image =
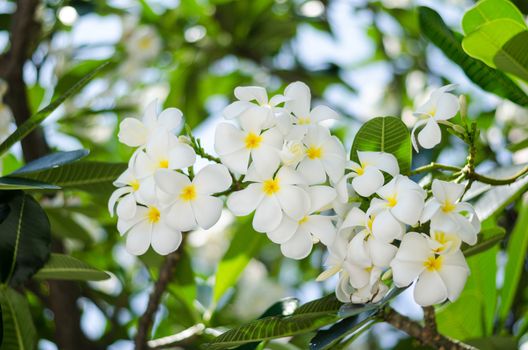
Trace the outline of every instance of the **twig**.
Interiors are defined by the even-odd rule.
[[[180,246],[180,250],[169,254],[160,269],[159,277],[154,286],[154,288],[150,295],[146,310],[140,319],[138,325],[138,330],[135,339],[135,350],[145,350],[149,349],[147,342],[149,333],[153,323],[154,317],[158,309],[163,295],[174,274],[175,267],[181,256],[180,252],[182,248]]]
[[[458,172],[462,170],[462,168],[454,166],[447,165],[431,162],[430,164],[417,168],[411,171],[411,175],[413,175],[433,170],[443,170],[455,172]]]
[[[432,322],[426,320],[426,327],[421,326],[420,324],[401,314],[389,307],[385,311],[383,318],[386,322],[398,329],[402,330],[410,336],[420,341],[423,345],[430,346],[436,349],[443,350],[478,350],[474,347],[449,338],[438,333],[435,326],[434,331],[426,330],[427,326],[427,322]]]
[[[475,172],[468,174],[469,179],[472,180],[481,182],[487,184],[498,186],[511,184],[524,175],[528,173],[528,166],[527,166],[523,168],[523,169],[513,176],[508,178],[502,179],[498,179],[492,178],[479,174]]]

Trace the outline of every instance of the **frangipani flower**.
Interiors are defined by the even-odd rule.
[[[257,107],[261,109],[266,115],[266,126],[269,127],[273,126],[276,122],[275,113],[280,114],[283,109],[277,106],[285,101],[287,99],[282,95],[276,95],[269,99],[266,91],[263,87],[253,86],[246,86],[242,87],[236,87],[234,91],[235,96],[238,100],[227,106],[223,111],[223,116],[227,119],[236,119],[249,109]]]
[[[477,235],[480,230],[480,222],[472,206],[468,203],[459,201],[463,194],[465,186],[460,184],[438,180],[434,180],[432,186],[432,192],[434,197],[427,201],[420,221],[425,222],[431,219],[431,228],[435,230],[457,234],[463,241],[471,245],[477,243]]]
[[[332,222],[332,217],[318,214],[319,211],[330,203],[335,198],[336,194],[333,188],[326,186],[314,186],[307,189],[310,199],[311,207],[300,220],[294,220],[284,215],[280,224],[275,230],[267,233],[268,237],[275,243],[281,244],[281,250],[284,256],[294,259],[302,259],[309,255],[315,242],[321,241],[324,245],[328,245],[332,244],[335,238],[335,228]]]
[[[351,274],[348,270],[343,270],[340,275],[339,283],[336,287],[336,296],[341,302],[348,303],[353,302],[351,303],[361,304],[370,302],[375,303],[379,302],[386,294],[389,288],[380,280],[381,270],[377,268],[373,268],[368,275],[369,279],[366,285],[360,288],[354,288],[351,283]]]
[[[459,250],[461,245],[461,240],[458,235],[432,229],[430,235],[422,234],[428,239],[428,243],[432,251],[440,255],[449,254],[455,252]]]
[[[316,281],[323,281],[328,279],[334,275],[342,271],[347,255],[347,248],[349,242],[345,236],[339,233],[335,237],[334,242],[330,245],[327,246],[328,250],[328,254],[325,261],[324,265],[328,268],[322,272],[316,279]]]
[[[284,165],[289,166],[295,168],[301,160],[303,160],[306,156],[306,148],[302,142],[297,140],[293,140],[291,141],[286,141],[283,146],[282,150],[279,153],[281,160]]]
[[[242,174],[246,174],[249,164],[250,158],[257,168],[262,169],[277,168],[280,163],[279,152],[283,145],[283,136],[277,128],[265,129],[267,113],[264,109],[252,107],[244,112],[239,118],[241,129],[229,123],[221,123],[217,126],[215,134],[215,149],[221,160],[227,167],[236,172]]]
[[[129,162],[129,167],[116,180],[113,184],[118,188],[112,194],[109,200],[108,205],[109,212],[113,217],[114,207],[118,216],[119,217],[131,219],[135,214],[137,203],[144,203],[153,201],[156,197],[155,183],[153,177],[149,176],[141,178],[136,174],[133,167],[134,159],[137,154],[137,151]]]
[[[232,179],[226,167],[220,164],[210,164],[198,172],[192,181],[187,176],[175,171],[164,169],[157,171],[154,176],[156,183],[163,192],[168,195],[164,199],[168,204],[168,217],[166,220],[170,226],[181,231],[188,231],[198,226],[204,229],[210,228],[219,220],[223,206],[223,201],[219,198],[213,196],[213,194],[225,191],[232,185]]]
[[[398,226],[400,222],[412,226],[416,224],[422,213],[426,194],[424,190],[416,183],[405,176],[397,175],[388,183],[382,187],[376,192],[381,199],[376,198],[372,199],[369,211],[369,215],[374,215],[374,220],[372,226],[373,233],[378,237],[391,237],[394,227]]]
[[[161,49],[161,41],[157,33],[153,27],[147,26],[141,26],[136,29],[125,42],[130,59],[134,61],[147,61],[157,57]]]
[[[440,303],[448,299],[452,301],[457,299],[464,286],[469,273],[469,269],[462,253],[459,249],[448,254],[438,255],[431,249],[427,238],[416,232],[410,232],[404,236],[395,258],[391,264],[393,275],[393,279],[396,286],[401,287],[405,287],[417,280],[414,289],[414,298],[417,303],[422,306],[427,306]]]
[[[375,193],[384,183],[384,177],[382,171],[387,173],[394,177],[399,173],[399,166],[396,158],[392,154],[383,152],[364,152],[358,151],[359,164],[351,161],[347,167],[353,171],[346,175],[338,182],[336,187],[339,198],[343,203],[348,200],[346,184],[349,179],[353,177],[352,185],[356,193],[364,197],[368,197]]]
[[[419,120],[415,125],[411,133],[411,138],[413,146],[418,153],[418,146],[415,136],[416,129],[424,124],[425,126],[418,134],[418,141],[421,146],[427,149],[432,148],[441,142],[441,130],[438,124],[438,121],[451,119],[455,116],[460,108],[458,98],[449,92],[454,89],[455,85],[451,84],[442,87],[432,92],[430,98],[424,104],[417,108],[414,114],[424,119]]]
[[[227,200],[227,207],[237,216],[244,216],[256,211],[253,220],[253,227],[256,231],[264,233],[273,231],[281,224],[284,214],[295,221],[301,220],[309,210],[311,205],[309,196],[305,190],[299,186],[306,184],[303,178],[293,169],[283,166],[276,172],[277,168],[269,168],[260,170],[252,166],[248,171],[245,180],[251,182],[245,189],[232,193]]]
[[[164,110],[160,113],[157,112],[158,106],[158,101],[154,99],[146,108],[142,120],[134,118],[125,118],[120,124],[118,136],[120,142],[131,147],[140,147],[145,145],[154,138],[154,136],[162,130],[172,134],[178,133],[182,126],[182,112],[176,108],[169,108]]]
[[[132,166],[137,176],[142,177],[152,176],[158,169],[173,169],[171,170],[183,169],[192,166],[196,160],[196,154],[193,148],[187,144],[180,141],[176,136],[165,131],[161,130],[152,137],[145,147],[144,151],[139,151],[134,159]]]
[[[401,224],[396,225],[382,232],[385,233],[393,229],[394,232],[388,237],[378,237],[372,232],[373,217],[366,214],[359,208],[352,208],[340,227],[340,232],[346,230],[361,229],[353,237],[349,244],[347,256],[347,260],[359,265],[368,267],[373,266],[384,268],[388,267],[391,261],[396,253],[397,249],[394,245],[390,244],[393,239],[401,237],[404,229]]]
[[[147,251],[150,245],[159,254],[166,255],[176,250],[182,242],[182,236],[181,232],[175,229],[168,224],[168,212],[159,202],[155,201],[144,204],[147,206],[136,205],[133,217],[129,218],[119,217],[117,227],[121,235],[127,234],[126,243],[126,248],[128,252],[134,255],[142,255]]]
[[[284,95],[286,97],[285,108],[292,113],[292,116],[287,115],[287,118],[293,118],[287,122],[291,125],[285,138],[290,140],[295,139],[299,140],[303,137],[311,126],[318,125],[321,121],[329,119],[338,119],[338,113],[326,106],[321,105],[311,109],[311,93],[309,88],[305,83],[299,82],[295,82],[288,85],[285,90]]]
[[[343,146],[337,137],[331,135],[327,128],[320,126],[315,126],[309,129],[302,141],[305,146],[305,151],[306,157],[300,161],[297,169],[302,176],[307,180],[308,184],[320,184],[326,182],[327,174],[331,182],[336,183],[343,175],[346,162],[346,154]]]

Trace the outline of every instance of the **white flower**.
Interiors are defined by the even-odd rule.
[[[140,26],[133,32],[129,38],[125,41],[128,54],[131,60],[140,61],[147,61],[157,57],[161,50],[161,41],[157,33],[153,27],[147,26]]]
[[[405,287],[417,280],[414,290],[414,299],[419,305],[426,306],[440,303],[448,299],[452,301],[456,300],[461,292],[464,286],[469,273],[469,269],[461,251],[457,250],[448,254],[438,255],[431,249],[427,238],[416,232],[410,232],[404,236],[396,256],[391,265],[395,285],[399,287]]]
[[[306,156],[300,162],[297,169],[302,176],[307,180],[308,184],[320,184],[326,182],[327,175],[332,183],[336,183],[343,175],[346,162],[346,153],[342,144],[337,137],[331,135],[327,128],[320,126],[315,126],[309,129],[302,141],[306,148],[305,151]]]
[[[428,239],[428,243],[431,250],[440,255],[449,254],[460,249],[461,244],[461,240],[459,236],[455,234],[446,233],[442,231],[431,229],[430,231],[430,235],[422,234]]]
[[[358,151],[359,164],[351,161],[348,167],[352,172],[344,176],[338,183],[336,187],[339,198],[342,202],[348,201],[347,187],[347,181],[352,178],[352,186],[356,193],[364,197],[369,197],[379,189],[384,183],[384,176],[382,171],[387,173],[394,177],[399,173],[399,166],[396,158],[391,153],[377,152],[364,152]]]
[[[137,154],[133,163],[134,170],[139,177],[144,177],[153,175],[159,169],[173,169],[173,170],[186,168],[192,166],[196,160],[196,155],[194,149],[188,145],[179,141],[176,136],[165,131],[161,130],[153,136],[151,140],[147,144],[143,152],[141,149]]]
[[[415,133],[417,128],[425,124],[425,126],[418,134],[418,141],[421,146],[427,149],[432,148],[441,142],[441,130],[438,124],[438,121],[451,119],[456,115],[460,107],[458,98],[454,95],[447,92],[452,90],[456,86],[451,84],[442,87],[433,91],[429,99],[424,104],[417,108],[414,114],[424,119],[421,120],[416,123],[411,133],[411,138],[413,146],[418,153],[418,145],[415,138]]]
[[[359,265],[366,267],[374,266],[382,268],[387,268],[396,253],[397,249],[394,245],[390,244],[393,239],[401,237],[404,229],[400,223],[388,229],[387,231],[393,231],[389,237],[384,236],[380,237],[374,234],[372,229],[373,221],[373,217],[366,214],[359,208],[352,208],[339,229],[341,232],[358,228],[360,231],[355,234],[351,240],[348,247],[347,260]]]
[[[272,168],[277,168],[280,163],[279,152],[283,144],[283,136],[277,128],[265,129],[265,125],[267,116],[266,111],[260,108],[252,107],[241,114],[239,118],[241,129],[229,123],[221,123],[217,126],[215,134],[215,150],[221,160],[227,167],[236,172],[242,174],[246,173],[249,165],[250,157],[255,166],[261,170]]]
[[[146,144],[158,133],[162,130],[172,134],[179,132],[182,126],[182,112],[176,108],[169,108],[164,110],[160,113],[157,112],[158,106],[158,101],[154,100],[146,107],[142,121],[135,118],[125,118],[120,124],[120,128],[118,136],[120,142],[131,147],[140,147]]]
[[[293,120],[287,120],[288,124],[294,124],[289,127],[287,139],[301,139],[306,133],[311,126],[318,125],[321,121],[329,119],[338,119],[338,113],[326,106],[321,105],[316,107],[311,110],[311,95],[309,87],[305,83],[299,82],[295,82],[288,85],[285,90],[284,95],[286,97],[285,108],[292,113],[292,117],[286,115],[282,116]]]
[[[282,150],[280,152],[280,157],[283,164],[287,166],[296,167],[299,162],[306,157],[306,148],[301,141],[295,140],[290,141],[286,141],[283,146]]]
[[[198,226],[204,229],[210,228],[219,220],[223,206],[223,201],[219,198],[213,196],[213,194],[225,191],[231,186],[232,180],[230,175],[226,167],[220,164],[210,164],[198,172],[192,181],[187,176],[175,171],[164,169],[157,171],[154,176],[156,183],[159,187],[167,196],[164,196],[163,201],[168,203],[168,214],[167,223],[171,226],[181,231],[190,231]]]
[[[383,199],[374,198],[371,202],[371,206],[369,209],[369,214],[374,216],[374,220],[372,226],[373,233],[378,237],[391,237],[398,238],[393,236],[394,229],[400,222],[412,226],[416,224],[421,216],[424,205],[425,195],[425,191],[417,184],[405,176],[397,175],[388,183],[382,187],[375,193]]]
[[[136,205],[134,216],[130,218],[119,217],[117,227],[121,235],[127,234],[126,243],[126,248],[128,252],[134,255],[141,255],[145,253],[151,244],[156,252],[162,255],[166,255],[176,250],[182,242],[182,236],[181,232],[175,229],[168,224],[168,212],[157,202],[146,203],[146,206]]]
[[[284,215],[286,215],[292,219],[298,221],[302,219],[310,207],[310,196],[298,185],[305,185],[305,181],[295,170],[283,166],[276,172],[276,168],[258,169],[252,166],[248,171],[245,180],[251,182],[245,189],[232,193],[227,200],[227,206],[236,216],[245,216],[255,211],[253,222],[253,228],[259,232],[270,232],[276,229],[280,224]]]
[[[354,278],[353,275],[356,272],[351,272],[346,269],[340,272],[339,282],[336,286],[335,292],[338,300],[345,303],[369,303],[367,302],[375,303],[381,300],[386,294],[389,288],[380,280],[381,270],[377,268],[374,268],[368,272],[363,271],[367,279],[365,285],[360,288],[355,288],[352,283]]]
[[[267,233],[268,237],[275,243],[281,244],[281,250],[284,256],[294,259],[302,259],[309,255],[315,242],[321,241],[325,245],[329,245],[334,242],[335,234],[335,228],[332,222],[332,217],[318,214],[319,211],[330,203],[335,198],[336,194],[333,188],[326,186],[314,186],[307,189],[310,199],[311,206],[305,214],[300,220],[294,220],[284,215],[280,224],[275,230]]]
[[[459,202],[464,192],[464,185],[434,179],[432,186],[432,191],[434,198],[427,200],[420,222],[426,222],[431,219],[431,228],[439,231],[455,233],[465,242],[473,246],[477,241],[477,235],[480,230],[480,221],[473,208],[469,203],[463,202]]]
[[[266,126],[270,127],[274,125],[276,121],[275,114],[281,114],[283,109],[283,108],[276,107],[285,101],[285,97],[282,95],[277,95],[268,100],[268,96],[266,91],[263,87],[253,86],[247,86],[243,87],[236,87],[234,91],[235,97],[239,100],[230,104],[223,110],[223,114],[226,119],[233,119],[239,117],[250,108],[259,107],[266,115]]]
[[[328,246],[328,254],[325,261],[324,265],[328,268],[322,272],[316,279],[316,281],[323,281],[342,271],[347,255],[348,239],[343,235],[338,233],[335,237],[334,242]]]
[[[113,192],[109,200],[108,205],[109,212],[113,217],[114,209],[119,217],[130,219],[135,215],[136,203],[146,203],[152,201],[156,198],[155,183],[153,177],[151,176],[142,177],[138,176],[133,166],[135,158],[138,152],[136,152],[129,162],[129,167],[113,183],[118,189]]]

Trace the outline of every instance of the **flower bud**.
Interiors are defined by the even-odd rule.
[[[289,141],[284,144],[283,148],[280,152],[280,157],[283,163],[288,166],[294,166],[300,162],[304,158],[306,149],[302,142],[298,141]]]

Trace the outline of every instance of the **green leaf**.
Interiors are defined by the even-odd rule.
[[[528,248],[528,235],[526,230],[528,226],[528,204],[524,201],[521,206],[520,212],[513,230],[510,236],[506,250],[507,254],[507,261],[504,272],[504,280],[502,289],[500,291],[500,297],[499,318],[503,323],[509,314],[515,297],[518,291],[517,290],[522,273]]]
[[[50,233],[50,225],[46,214],[36,201],[30,196],[21,192],[11,192],[2,193],[0,211],[9,213],[0,225],[0,282],[8,284],[17,285],[27,280],[39,269],[40,269],[49,258],[51,238]]]
[[[97,73],[107,65],[105,63],[85,75],[81,80],[77,81],[73,87],[67,91],[60,97],[53,101],[52,103],[35,114],[16,129],[0,146],[0,155],[6,153],[14,144],[22,139],[41,124],[52,112],[68,98],[83,87],[94,78]]]
[[[523,40],[527,37],[521,33],[526,31],[526,25],[522,25],[515,21],[510,19],[497,19],[482,25],[475,31],[464,38],[461,45],[468,55],[481,60],[491,67],[498,68],[511,73],[515,72],[523,79],[528,80],[528,43]],[[520,33],[519,39],[505,46],[512,38]]]
[[[91,161],[81,161],[46,170],[31,173],[16,175],[19,177],[52,183],[58,185],[64,189],[75,189],[93,192],[105,192],[113,190],[112,183],[127,167],[127,163],[111,163]]]
[[[28,179],[24,179],[5,176],[7,177],[0,177],[0,190],[57,190],[61,188],[59,186],[39,181]]]
[[[450,30],[443,21],[441,17],[432,9],[425,7],[419,7],[419,20],[422,33],[434,44],[442,50],[447,57],[460,66],[469,79],[485,90],[507,99],[522,106],[528,105],[528,95],[512,80],[503,73],[488,66],[484,63],[467,55],[463,49],[461,43],[461,38]]]
[[[9,175],[17,175],[30,173],[49,169],[58,167],[78,160],[88,155],[89,151],[87,150],[81,149],[79,150],[63,152],[56,152],[45,156],[30,162],[19,169],[18,169]]]
[[[87,281],[99,281],[107,279],[111,277],[105,272],[97,269],[75,258],[66,255],[53,253],[48,261],[32,278],[43,280],[64,280]]]
[[[27,300],[13,289],[2,286],[0,289],[0,304],[2,311],[3,335],[0,346],[1,350],[32,350],[36,348],[37,340],[37,333],[32,318]]]
[[[347,318],[333,325],[328,329],[318,331],[315,337],[310,342],[310,350],[329,350],[334,349],[335,345],[341,341],[344,337],[352,336],[358,332],[372,326],[376,323],[376,312],[370,312],[362,315],[358,315]]]
[[[215,284],[213,291],[213,302],[216,303],[230,287],[234,286],[242,272],[249,262],[258,252],[263,244],[266,240],[266,235],[255,232],[252,228],[250,219],[247,219],[243,224],[238,227],[231,241],[231,244],[220,262],[216,273]]]
[[[466,36],[480,27],[480,26],[496,19],[508,18],[517,22],[526,27],[523,16],[521,13],[511,1],[503,0],[482,0],[466,12],[462,20],[462,27]]]
[[[360,151],[379,151],[393,154],[397,158],[400,168],[401,174],[409,174],[411,166],[412,148],[409,131],[403,122],[399,118],[393,117],[376,117],[365,123],[359,130],[354,139],[350,156],[352,160],[359,162],[357,152]]]
[[[481,231],[478,236],[478,241],[474,246],[469,246],[462,250],[466,258],[480,253],[486,251],[494,246],[502,240],[505,236],[505,230],[501,227],[493,227]]]
[[[515,337],[501,336],[492,336],[483,338],[476,339],[472,339],[464,342],[475,347],[480,350],[515,350],[519,349],[519,345],[517,340]]]

